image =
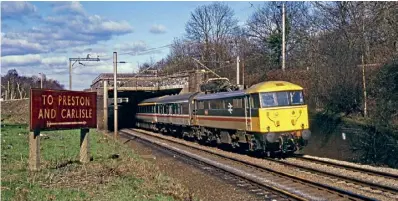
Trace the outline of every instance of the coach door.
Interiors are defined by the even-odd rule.
[[[244,100],[245,110],[245,120],[246,130],[250,131],[252,130],[251,117],[252,116],[250,106],[250,96],[245,96]]]

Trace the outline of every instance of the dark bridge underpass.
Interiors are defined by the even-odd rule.
[[[130,128],[134,127],[136,121],[135,116],[137,108],[137,104],[142,101],[149,98],[158,97],[166,95],[172,95],[179,94],[182,88],[176,88],[178,89],[173,89],[154,91],[124,91],[118,92],[118,99],[123,98],[127,98],[128,102],[119,103],[118,112],[118,129],[126,128]],[[114,110],[113,103],[108,104],[108,130],[113,131],[114,129]],[[111,100],[114,96],[114,91],[109,89],[108,93]]]

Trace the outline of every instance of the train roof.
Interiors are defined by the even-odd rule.
[[[232,97],[243,96],[245,95],[245,91],[241,90],[237,91],[227,92],[214,93],[210,94],[200,94],[193,99],[198,100],[204,100],[217,99],[228,98]]]
[[[195,92],[193,93],[186,93],[177,95],[173,95],[165,96],[161,97],[160,99],[155,102],[157,103],[169,103],[184,102],[188,102],[189,98],[195,94],[197,93]]]
[[[283,81],[265,81],[267,82],[262,82],[252,86],[250,88],[246,89],[246,93],[250,94],[254,93],[265,92],[286,91],[293,90],[302,90],[304,89],[300,86],[289,82]]]
[[[246,90],[242,90],[229,92],[224,92],[207,94],[203,93],[198,94],[194,99],[197,100],[205,100],[218,99],[234,97],[243,96],[247,94],[257,93],[262,92],[287,91],[292,90],[304,90],[301,86],[288,82],[284,81],[265,81],[267,82],[262,82],[252,86]],[[138,104],[140,105],[149,105],[167,103],[188,102],[189,98],[190,98],[198,93],[196,92],[192,93],[188,93],[176,95],[171,95],[147,99]]]
[[[158,104],[165,103],[171,103],[184,102],[188,102],[189,98],[198,92],[194,92],[196,93],[187,93],[176,95],[170,95],[158,97],[147,99],[138,104],[141,105]]]
[[[163,97],[156,97],[152,98],[146,99],[137,104],[140,106],[150,105],[154,105],[155,103],[156,102],[161,98]]]

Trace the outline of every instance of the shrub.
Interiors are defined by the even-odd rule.
[[[369,125],[364,128],[364,133],[357,136],[357,142],[353,145],[353,149],[361,154],[361,160],[368,163],[385,164],[392,167],[398,167],[398,132],[397,127],[394,123],[397,118],[398,112],[398,61],[396,60],[384,66],[383,66],[376,76],[376,78],[371,84],[370,91],[370,95],[374,97],[376,107],[369,121]]]

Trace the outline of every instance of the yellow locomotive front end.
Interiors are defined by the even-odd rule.
[[[258,118],[254,119],[253,125],[257,125],[253,129],[256,138],[264,151],[269,152],[278,152],[291,153],[302,148],[310,137],[311,133],[309,129],[308,110],[307,106],[304,101],[303,89],[299,86],[288,82],[278,81],[269,82],[261,83],[252,87],[248,91],[252,97],[256,97],[258,104]]]

